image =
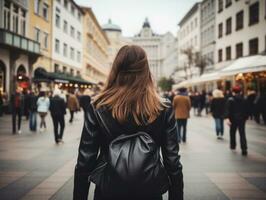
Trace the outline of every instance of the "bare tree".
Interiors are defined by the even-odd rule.
[[[181,52],[187,56],[188,62],[188,66],[190,73],[190,79],[192,76],[192,66],[194,63],[194,56],[193,49],[194,48],[190,47],[189,48],[181,50]],[[186,74],[186,78],[188,78],[187,73],[187,68],[185,65],[184,68]]]
[[[213,64],[213,60],[209,58],[205,57],[202,56],[200,52],[195,52],[195,58],[194,62],[196,67],[199,68],[200,75],[202,75],[204,73],[205,69],[208,65]]]

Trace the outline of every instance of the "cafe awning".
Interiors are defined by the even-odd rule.
[[[33,81],[36,82],[48,81],[52,81],[60,83],[68,83],[81,84],[94,85],[94,83],[88,81],[83,79],[82,77],[74,76],[72,76],[72,75],[59,72],[48,72],[45,70],[41,68],[35,70],[34,77]]]
[[[239,73],[246,73],[253,72],[266,71],[266,56],[264,55],[256,55],[252,56],[244,57],[238,59],[235,61],[230,65],[220,71],[220,73],[222,76],[226,76],[235,75]]]
[[[190,84],[193,85],[199,83],[214,81],[221,79],[221,77],[219,72],[214,72],[212,73],[204,74],[198,77],[196,77],[190,80]]]

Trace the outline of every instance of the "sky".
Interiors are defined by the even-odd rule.
[[[151,27],[155,33],[159,34],[163,34],[169,31],[176,35],[178,28],[178,23],[182,18],[194,4],[200,0],[74,0],[77,4],[89,7],[91,7],[100,25],[106,24],[110,17],[113,23],[120,26],[122,30],[122,34],[125,36],[133,36],[136,34],[138,34],[142,27],[144,21],[146,17],[148,18],[150,23]]]

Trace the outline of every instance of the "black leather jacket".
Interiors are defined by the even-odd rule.
[[[158,145],[160,145],[163,158],[163,162],[171,182],[171,185],[169,191],[169,200],[183,200],[183,179],[182,166],[180,162],[179,147],[177,140],[176,122],[171,104],[169,104],[169,107],[165,108],[154,122],[146,126],[137,126],[130,122],[123,124],[118,123],[107,109],[102,108],[95,111],[91,104],[85,111],[85,120],[80,143],[77,163],[75,168],[73,200],[87,200],[90,183],[89,184],[88,178],[90,174],[96,166],[98,158],[107,151],[110,141],[107,136],[111,133],[113,134],[114,138],[123,133],[134,133],[137,131],[144,131],[148,133]],[[100,151],[100,155],[98,155],[99,149]]]

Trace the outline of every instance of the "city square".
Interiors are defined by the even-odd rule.
[[[224,140],[217,140],[214,131],[214,123],[210,116],[196,117],[193,116],[188,122],[188,134],[187,142],[180,145],[181,161],[183,165],[184,181],[185,185],[184,189],[185,199],[192,200],[196,200],[200,199],[205,200],[227,200],[231,199],[235,200],[266,199],[266,172],[265,165],[266,161],[265,140],[265,135],[266,127],[257,125],[253,122],[248,122],[247,129],[247,135],[249,156],[242,157],[238,141],[237,149],[234,151],[229,150],[229,137],[228,128],[226,128]],[[83,113],[79,113],[74,120],[73,124],[67,123],[64,139],[64,144],[56,145],[53,140],[52,126],[50,116],[47,131],[33,133],[28,131],[28,125],[26,120],[23,120],[23,131],[21,135],[13,135],[10,133],[11,121],[9,117],[1,118],[0,153],[0,193],[1,199],[30,199],[61,199],[63,200],[72,199],[73,187],[73,179],[74,167],[76,163],[78,148],[83,122]],[[93,190],[94,186],[92,184],[88,199],[93,200]]]
[[[0,0],[0,200],[71,200],[106,200],[107,197],[125,200],[184,200],[266,200],[266,0],[140,0]],[[90,182],[89,195],[87,195],[87,186]]]

